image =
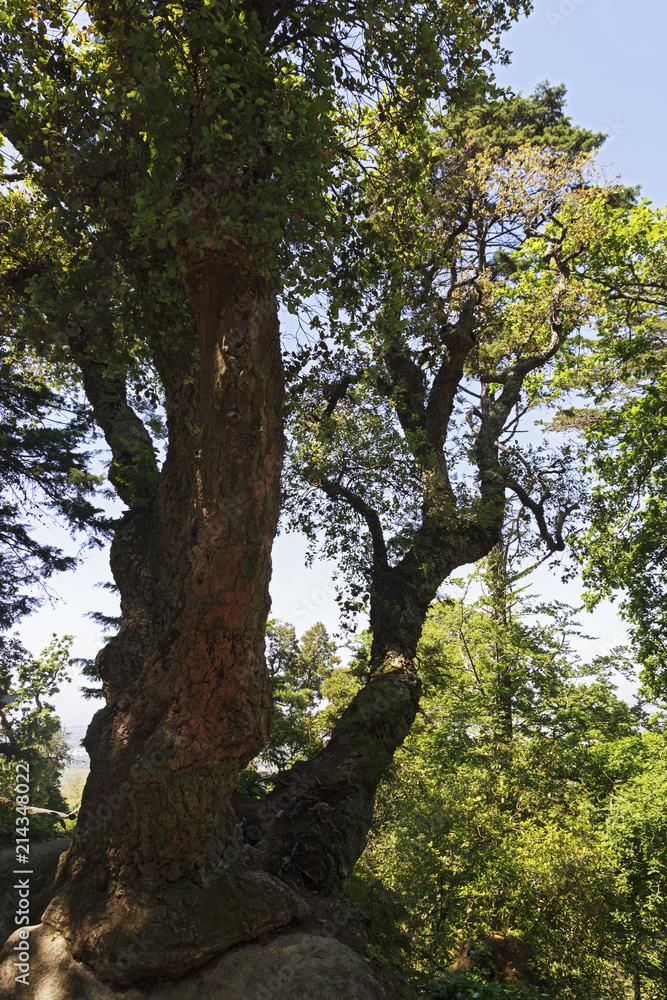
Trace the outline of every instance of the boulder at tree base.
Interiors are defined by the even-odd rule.
[[[355,949],[331,935],[305,931],[300,925],[249,944],[236,946],[181,980],[152,985],[146,984],[119,991],[101,982],[87,966],[74,960],[63,937],[47,925],[41,924],[30,929],[30,984],[26,987],[15,983],[14,946],[18,940],[18,931],[7,942],[0,957],[0,1000],[16,1000],[17,995],[28,1000],[184,1000],[337,1000],[411,1000],[415,996],[406,985],[389,981]]]

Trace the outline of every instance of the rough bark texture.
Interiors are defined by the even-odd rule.
[[[209,1000],[358,1000],[415,1000],[414,992],[388,969],[369,959],[368,950],[370,939],[365,921],[355,909],[345,902],[307,896],[300,919],[279,934],[266,934],[253,943],[231,947],[204,967],[175,982],[163,982],[168,969],[162,970],[157,982],[143,982],[140,987],[124,989],[121,995],[128,1000],[193,1000],[205,997]],[[113,1000],[119,993],[110,982],[101,980],[87,965],[74,959],[63,937],[46,924],[30,927],[30,969],[28,985],[20,985],[20,993],[28,1000]],[[20,938],[14,923],[16,897],[11,885],[15,856],[13,848],[0,852],[0,868],[7,876],[7,904],[4,916],[5,936],[11,935],[0,957],[0,998],[13,998],[17,991],[14,947]],[[58,854],[70,844],[67,840],[34,845],[31,854],[31,900],[36,904],[47,893],[55,875]],[[123,956],[125,969],[134,969],[146,943],[138,935]],[[30,913],[40,912],[35,904]]]
[[[485,556],[500,539],[508,481],[500,459],[498,440],[527,375],[551,358],[562,338],[555,303],[552,344],[544,352],[517,362],[481,390],[475,452],[479,478],[479,504],[476,510],[458,510],[443,452],[454,400],[474,338],[467,310],[447,333],[443,361],[428,390],[423,372],[397,339],[386,352],[386,384],[423,481],[421,521],[403,558],[390,567],[379,515],[336,481],[320,483],[331,498],[348,503],[366,519],[373,543],[370,678],[340,719],[328,744],[310,761],[297,764],[260,805],[234,794],[239,772],[264,745],[271,721],[269,687],[263,654],[271,549],[277,521],[282,443],[280,416],[282,386],[275,290],[235,257],[213,253],[188,265],[188,291],[196,314],[198,357],[179,339],[154,332],[153,355],[165,388],[170,447],[159,473],[150,438],[127,402],[124,384],[87,348],[85,334],[71,341],[88,396],[113,454],[112,481],[129,508],[115,537],[110,561],[121,592],[123,626],[98,659],[108,704],[93,720],[86,739],[92,762],[74,840],[60,867],[54,897],[42,919],[70,941],[73,956],[90,965],[100,978],[121,986],[159,978],[179,978],[234,945],[307,917],[306,894],[339,894],[366,843],[378,781],[414,721],[420,694],[414,657],[427,610],[443,580],[456,568]],[[236,813],[246,820],[244,845]]]
[[[241,770],[262,747],[268,735],[271,715],[269,688],[263,653],[265,624],[269,607],[270,552],[277,522],[282,444],[280,414],[282,385],[275,289],[219,255],[191,265],[187,285],[195,309],[199,336],[199,377],[195,408],[198,454],[193,447],[193,427],[170,428],[170,452],[153,490],[128,487],[126,499],[131,505],[114,542],[111,562],[122,596],[123,628],[98,659],[109,703],[92,721],[85,741],[92,762],[73,843],[61,867],[55,896],[43,918],[72,941],[74,955],[120,984],[162,973],[176,977],[234,943],[289,922],[304,906],[284,885],[246,866],[237,849],[236,819],[226,805]],[[136,451],[127,447],[134,416],[120,405],[106,419],[102,399],[96,411],[117,460],[120,484],[136,466]],[[168,394],[193,392],[174,358],[163,357]],[[91,397],[95,397],[93,364],[81,364]],[[132,967],[123,966],[123,956],[136,941],[142,942]],[[133,440],[145,458],[146,445],[136,433]]]
[[[340,892],[364,848],[372,820],[375,793],[379,779],[409,731],[417,710],[420,686],[414,666],[406,661],[403,668],[377,677],[362,689],[340,719],[328,744],[310,761],[297,763],[283,778],[272,793],[264,799],[245,829],[247,839],[257,847],[258,859],[263,869],[301,888],[326,895]],[[243,804],[239,796],[235,802],[243,816]]]

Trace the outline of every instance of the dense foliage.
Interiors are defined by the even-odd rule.
[[[108,527],[90,497],[100,479],[91,474],[89,453],[86,445],[91,435],[91,415],[81,404],[64,399],[34,363],[31,367],[13,355],[11,345],[4,341],[0,376],[0,631],[6,631],[22,616],[35,609],[47,588],[47,580],[55,573],[74,568],[78,561],[45,539],[54,520],[75,534],[87,533],[92,544]]]
[[[380,617],[372,607],[391,586],[407,591],[420,612],[452,569],[488,554],[510,496],[516,496],[532,518],[541,544],[552,551],[564,548],[564,525],[581,500],[581,480],[571,473],[572,455],[521,443],[527,411],[545,395],[554,360],[572,338],[605,309],[605,298],[590,277],[593,264],[601,264],[597,246],[618,205],[630,205],[633,193],[604,182],[590,152],[604,138],[574,126],[564,112],[564,90],[543,85],[529,98],[503,96],[411,122],[409,130],[383,133],[373,168],[346,195],[352,247],[335,265],[336,283],[323,324],[339,347],[295,377],[288,510],[293,524],[342,569],[342,606],[352,615],[371,598],[371,624],[376,641]],[[423,594],[409,576],[418,566]]]
[[[580,392],[586,404],[563,407],[562,398],[557,426],[575,428],[584,434],[583,460],[595,476],[586,529],[577,544],[589,590],[590,607],[604,597],[619,597],[622,614],[632,625],[648,691],[664,697],[666,666],[664,605],[666,583],[664,530],[666,494],[665,409],[665,330],[667,238],[664,213],[653,211],[647,203],[630,215],[623,213],[609,239],[628,273],[622,290],[615,288],[608,314],[594,335],[582,339],[575,356],[564,359],[561,388]]]
[[[532,954],[530,994],[576,1000],[621,1000],[636,980],[645,999],[664,997],[667,910],[665,837],[667,754],[663,713],[650,718],[641,702],[632,707],[618,697],[614,680],[619,670],[631,678],[636,670],[624,649],[582,664],[571,645],[580,634],[574,609],[559,603],[545,604],[528,595],[524,572],[510,573],[498,552],[471,579],[456,582],[462,594],[436,603],[428,616],[418,655],[424,690],[418,719],[378,792],[374,828],[347,892],[372,921],[378,957],[413,970],[412,981],[424,995],[435,1000],[511,996],[529,987],[503,977],[484,943],[494,934],[520,936]],[[329,718],[351,700],[368,665],[368,642],[362,641],[351,664],[332,670],[321,690],[334,699],[315,714],[292,702],[290,726],[326,740]],[[282,652],[298,655],[292,626],[273,624],[273,643],[279,635]],[[477,942],[468,971],[452,971],[463,941]]]
[[[0,722],[2,741],[0,748],[0,796],[13,801],[15,797],[15,787],[18,762],[28,763],[30,770],[30,802],[32,806],[67,811],[67,806],[60,792],[60,782],[64,768],[70,757],[69,746],[59,718],[52,703],[47,700],[57,694],[61,685],[69,679],[72,662],[69,655],[72,636],[55,637],[38,657],[33,657],[16,639],[4,638],[0,646]]]

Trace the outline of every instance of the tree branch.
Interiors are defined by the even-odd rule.
[[[461,640],[467,658],[478,685],[481,695],[486,699],[486,693],[483,685],[478,673],[466,639],[462,628],[459,626],[459,637]]]
[[[310,760],[297,762],[278,782],[276,789],[264,799],[258,810],[260,822],[256,828],[258,856],[262,869],[288,881],[294,880],[312,891],[328,894],[337,892],[345,883],[364,847],[372,820],[375,791],[380,777],[412,726],[417,710],[421,685],[413,664],[405,663],[402,668],[375,677],[361,689],[339,719],[329,742]]]
[[[126,382],[124,376],[111,374],[106,364],[95,357],[93,347],[85,342],[83,336],[70,338],[70,349],[74,360],[82,372],[84,388],[93,410],[94,417],[101,428],[112,454],[112,461],[108,476],[121,500],[131,508],[141,507],[152,501],[156,493],[159,473],[152,439],[144,424],[127,402]]]
[[[426,384],[424,372],[404,351],[397,337],[391,343],[384,355],[384,359],[390,374],[392,385],[395,390],[395,401],[400,424],[408,434],[425,429],[426,417]]]
[[[551,552],[564,551],[565,545],[562,535],[562,531],[566,518],[580,505],[574,504],[569,506],[560,512],[557,518],[555,530],[553,534],[549,531],[544,510],[544,502],[548,497],[543,498],[540,502],[534,501],[523,487],[515,479],[507,477],[505,481],[506,486],[512,490],[519,499],[524,507],[531,511],[536,521],[540,535],[545,542]]]
[[[372,538],[374,565],[381,570],[385,570],[388,566],[387,550],[380,519],[376,511],[372,508],[359,496],[339,483],[334,482],[322,477],[317,484],[329,498],[335,501],[342,499],[354,510],[364,518]]]
[[[336,407],[344,398],[348,389],[359,381],[361,375],[357,373],[353,373],[344,377],[338,382],[333,385],[329,396],[324,396],[327,400],[327,405],[322,415],[319,419],[320,422],[332,415]]]
[[[444,446],[457,392],[464,374],[464,364],[474,345],[473,328],[473,319],[474,301],[468,300],[456,325],[444,338],[446,356],[437,373],[430,391],[426,406],[424,423],[427,440],[431,448],[440,454]]]
[[[512,409],[518,404],[527,375],[548,363],[555,355],[564,341],[565,337],[561,308],[567,289],[567,281],[570,271],[569,266],[555,258],[561,277],[552,297],[550,322],[551,330],[550,343],[545,349],[518,361],[501,376],[489,376],[489,382],[482,386],[482,418],[476,444],[476,460],[480,475],[480,487],[483,499],[501,509],[504,505],[504,486],[508,484],[501,471],[498,460],[498,442]],[[493,399],[489,387],[493,383],[503,383],[503,389],[498,399]]]

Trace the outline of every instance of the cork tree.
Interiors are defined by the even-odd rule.
[[[141,3],[11,3],[3,16],[0,64],[0,130],[7,143],[2,214],[11,253],[4,261],[2,305],[18,350],[40,354],[74,372],[110,452],[109,481],[126,509],[115,527],[110,564],[121,598],[122,626],[96,658],[106,700],[85,737],[92,764],[75,833],[44,920],[69,939],[74,955],[120,986],[156,976],[179,977],[239,940],[248,940],[303,913],[303,899],[279,877],[267,851],[248,868],[230,802],[240,771],[265,745],[273,716],[264,650],[271,548],[277,522],[283,443],[278,298],[295,303],[326,283],[332,248],[349,238],[338,197],[361,161],[372,162],[380,133],[419,118],[431,98],[460,99],[482,65],[502,56],[497,37],[527,2],[277,3],[236,0]],[[165,417],[163,453],[156,437],[160,407]],[[369,129],[370,108],[380,117]]]

